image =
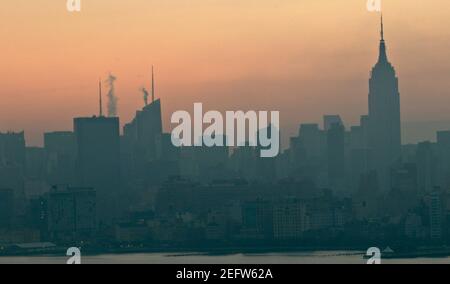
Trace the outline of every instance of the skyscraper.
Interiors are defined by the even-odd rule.
[[[383,20],[381,17],[381,37],[378,61],[372,70],[369,82],[369,146],[372,150],[374,159],[374,165],[376,169],[381,190],[385,190],[389,188],[389,175],[390,167],[400,158],[401,150],[400,110],[400,97],[398,85],[398,79],[394,68],[388,60],[386,50],[386,46],[384,38]]]
[[[346,166],[345,159],[345,129],[342,123],[335,123],[331,125],[327,131],[327,162],[328,178],[328,182],[330,186],[335,189],[341,189],[340,187],[344,185],[345,177],[346,172],[345,171]]]
[[[130,179],[137,179],[149,181],[152,183],[165,178],[159,174],[162,172],[155,171],[155,166],[161,170],[165,167],[160,167],[163,162],[157,150],[162,150],[162,143],[168,142],[163,137],[162,127],[161,104],[160,99],[155,100],[155,82],[154,69],[152,65],[151,74],[151,104],[148,103],[148,92],[143,87],[145,105],[142,110],[137,111],[135,116],[131,122],[126,124],[123,129],[123,135],[121,144],[122,158],[122,162],[126,165],[123,170],[123,175]]]
[[[98,213],[100,221],[107,221],[115,217],[113,214],[118,214],[117,204],[120,192],[120,152],[119,119],[116,117],[112,118],[102,117],[94,117],[90,118],[74,118],[74,129],[77,145],[77,163],[79,180],[77,185],[84,187],[92,187],[96,190],[98,198]]]
[[[156,150],[156,141],[162,134],[161,101],[158,99],[147,105],[141,110],[136,112],[135,118],[129,123],[124,126],[123,150],[127,156],[128,160],[127,164],[131,169],[133,175],[141,176],[145,175],[147,169],[148,163],[155,160],[157,155]]]

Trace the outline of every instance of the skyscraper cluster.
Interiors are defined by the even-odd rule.
[[[119,118],[113,115],[103,116],[101,90],[99,116],[74,118],[72,131],[44,133],[44,148],[25,147],[24,133],[0,133],[0,242],[53,241],[57,242],[82,241],[100,244],[202,244],[206,239],[208,244],[266,244],[271,241],[276,242],[303,241],[307,243],[325,241],[331,244],[337,239],[350,241],[389,240],[396,233],[409,240],[450,240],[450,195],[447,191],[450,187],[450,131],[439,131],[436,143],[427,141],[414,145],[402,145],[399,84],[395,69],[388,59],[382,22],[378,60],[370,74],[367,116],[362,114],[359,125],[347,127],[339,115],[324,115],[323,128],[314,123],[301,124],[297,136],[291,138],[289,148],[275,158],[260,158],[258,147],[248,146],[238,148],[218,147],[173,147],[169,133],[164,133],[160,98],[155,100],[153,72],[151,97],[144,88],[144,106],[124,128],[121,135]]]

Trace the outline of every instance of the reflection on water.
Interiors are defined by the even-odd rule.
[[[106,255],[86,256],[82,257],[82,263],[87,264],[118,264],[122,263],[127,264],[365,264],[366,260],[363,259],[363,252],[343,251],[327,251],[325,252],[283,253],[257,254],[210,255],[206,255],[191,253],[164,254],[160,253],[127,254],[115,255]],[[66,256],[59,257],[45,256],[38,256],[36,257],[0,257],[0,264],[12,263],[15,264],[26,264],[30,263],[41,264],[63,264],[68,260]],[[416,263],[431,264],[435,263],[444,264],[450,264],[450,257],[445,258],[427,258],[405,259],[394,259],[382,260],[382,263],[387,263],[398,264],[402,263],[411,264]]]

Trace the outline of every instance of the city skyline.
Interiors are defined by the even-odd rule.
[[[450,122],[435,127],[425,120],[423,126],[403,123],[414,117],[446,117],[445,105],[433,108],[434,116],[426,115],[428,107],[439,102],[437,90],[446,91],[446,58],[430,73],[430,58],[446,52],[438,48],[419,56],[414,52],[423,46],[398,27],[404,17],[393,18],[380,13],[366,13],[365,20],[377,15],[377,22],[363,33],[351,29],[358,18],[346,18],[347,13],[337,14],[339,19],[351,20],[334,26],[339,30],[326,40],[322,28],[332,26],[332,18],[321,20],[326,14],[309,15],[317,26],[301,27],[299,31],[305,38],[296,38],[287,34],[299,28],[287,15],[296,6],[307,17],[309,11],[325,7],[325,2],[264,0],[258,6],[251,0],[243,4],[234,0],[239,15],[244,10],[249,13],[228,22],[229,3],[214,0],[201,7],[201,18],[181,13],[179,20],[193,17],[197,24],[216,14],[209,9],[219,8],[222,19],[212,18],[210,27],[184,25],[185,33],[167,33],[173,44],[187,43],[198,35],[195,51],[199,57],[190,57],[192,45],[182,46],[185,58],[169,56],[174,51],[168,46],[160,58],[148,64],[149,55],[140,54],[152,44],[159,45],[159,36],[138,46],[132,41],[138,30],[129,29],[127,35],[120,34],[121,21],[130,20],[131,14],[109,10],[121,7],[117,3],[99,10],[98,3],[85,6],[72,19],[74,24],[83,18],[90,25],[90,15],[107,10],[111,17],[106,23],[116,23],[118,30],[107,30],[102,52],[91,58],[93,44],[102,37],[93,29],[92,38],[64,48],[61,54],[51,53],[54,46],[26,47],[28,58],[18,51],[4,63],[30,59],[29,68],[20,73],[12,66],[0,91],[6,92],[18,84],[32,92],[18,97],[4,97],[5,111],[0,113],[0,257],[25,256],[43,254],[57,256],[71,248],[77,254],[118,254],[183,252],[235,254],[289,252],[319,252],[325,249],[362,256],[375,252],[372,259],[450,256]],[[163,4],[156,0],[151,5],[135,0],[145,8],[158,7],[176,13],[194,8],[182,0]],[[102,73],[93,80],[94,89],[75,87],[59,88],[65,81],[66,68],[76,73],[71,82],[84,85],[94,73]],[[265,33],[252,25],[236,29],[240,22],[257,18],[274,23]],[[411,130],[423,135],[423,129],[432,134],[413,143],[406,138]],[[98,70],[97,60],[115,62],[105,74]],[[59,37],[66,45],[80,39],[80,29],[74,27],[73,38]],[[31,147],[38,134],[45,139],[43,147]],[[223,46],[207,47],[224,34]],[[25,132],[14,130],[12,121],[24,124]],[[48,15],[48,7],[38,6],[37,15]],[[48,84],[53,90],[39,93],[33,91]],[[247,38],[243,35],[266,35],[267,39]],[[120,48],[124,57],[108,58]],[[22,98],[22,108],[17,109],[12,101]],[[29,39],[38,41],[39,34],[29,33]],[[226,60],[231,53],[241,61]],[[363,75],[358,70],[370,61]],[[217,31],[216,20],[226,29]],[[431,44],[438,44],[437,37],[428,39]],[[168,27],[161,27],[160,35],[165,35]],[[39,72],[34,78],[26,77],[29,73]],[[280,132],[285,146],[280,147]],[[335,1],[329,7],[340,8]],[[51,57],[39,57],[48,51]],[[185,65],[188,60],[199,64]],[[288,22],[291,29],[282,30]],[[46,128],[39,133],[42,122]],[[70,117],[71,125],[64,124]]]
[[[4,78],[2,93],[4,100],[0,108],[0,130],[25,131],[28,145],[42,146],[43,133],[54,130],[71,130],[71,117],[90,116],[97,113],[97,80],[100,73],[105,79],[109,70],[117,76],[117,88],[121,126],[130,121],[135,111],[143,106],[141,87],[150,85],[152,63],[156,66],[157,96],[163,100],[164,131],[169,131],[169,117],[173,111],[189,108],[195,101],[202,101],[210,109],[228,110],[267,109],[278,108],[281,113],[281,125],[284,148],[287,139],[298,131],[298,123],[318,122],[323,114],[338,114],[342,116],[346,126],[357,124],[360,115],[367,112],[367,92],[368,68],[374,64],[379,13],[367,13],[364,1],[353,1],[344,7],[337,3],[288,2],[261,1],[242,4],[218,2],[202,5],[200,17],[192,7],[181,1],[165,4],[156,2],[152,5],[138,1],[142,9],[138,13],[128,4],[85,3],[80,15],[69,15],[57,5],[50,4],[39,7],[20,0],[13,8],[7,2],[1,22],[5,28],[0,33],[8,42],[1,57],[0,75]],[[448,120],[444,93],[450,88],[444,76],[449,65],[444,55],[448,42],[445,31],[436,31],[435,27],[448,21],[444,9],[436,9],[449,4],[442,1],[434,6],[421,2],[413,4],[399,0],[395,3],[383,3],[390,56],[396,62],[401,79],[403,121]],[[133,31],[126,37],[132,44],[125,45],[113,39],[125,36],[123,24]],[[32,21],[49,15],[56,16],[32,27]],[[224,14],[233,8],[235,14],[232,25]],[[20,33],[33,27],[33,36],[22,37]],[[407,17],[398,12],[405,4],[410,9]],[[178,22],[171,22],[164,15],[183,17]],[[316,22],[313,34],[306,28],[311,21]],[[162,16],[149,17],[156,7]],[[216,29],[204,29],[200,27],[207,22]],[[23,48],[35,47],[33,54],[27,54]],[[178,34],[184,24],[186,33],[183,37]],[[240,32],[235,28],[240,24],[247,23]],[[336,26],[345,31],[336,36]],[[17,20],[30,17],[19,24]],[[11,15],[22,15],[12,20]],[[177,46],[184,46],[184,53]],[[428,13],[419,13],[420,8]]]

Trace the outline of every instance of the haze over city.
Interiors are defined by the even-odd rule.
[[[169,119],[172,112],[180,109],[191,110],[193,102],[203,102],[205,108],[221,110],[280,110],[282,135],[285,139],[297,133],[299,122],[320,122],[323,114],[340,114],[347,125],[358,123],[360,115],[367,113],[367,101],[369,70],[377,60],[379,14],[367,12],[365,0],[330,1],[320,0],[269,0],[247,1],[227,0],[207,1],[201,0],[146,1],[142,0],[120,1],[83,1],[82,13],[67,13],[64,1],[43,0],[39,1],[16,0],[2,3],[0,11],[0,36],[2,40],[0,75],[2,86],[0,90],[0,130],[25,130],[28,145],[42,145],[42,132],[54,130],[72,130],[73,117],[90,116],[98,112],[97,82],[99,77],[105,80],[111,71],[117,78],[118,113],[122,124],[129,122],[143,103],[141,87],[150,87],[152,63],[156,68],[156,95],[163,100],[163,119],[165,131],[170,129]],[[450,25],[450,4],[445,0],[425,1],[394,0],[382,2],[389,56],[395,64],[398,73],[402,103],[402,121],[449,121],[450,107],[447,96],[450,85],[447,75],[450,67],[450,58],[446,55],[450,47],[449,30],[441,28]],[[413,133],[402,142],[409,142],[421,134]]]
[[[347,262],[378,264],[387,259],[416,263],[436,262],[435,257],[450,259],[450,109],[448,102],[450,59],[449,5],[444,1],[371,0],[132,0],[128,1],[86,0],[14,0],[0,5],[0,98],[0,263],[61,262],[61,256],[68,257],[67,264],[100,262],[166,263],[168,257],[194,264],[199,254],[204,264],[218,263],[217,255],[228,255],[231,262],[253,263],[334,263]],[[185,267],[176,279],[191,278]],[[382,3],[382,9],[371,9],[370,3]]]

